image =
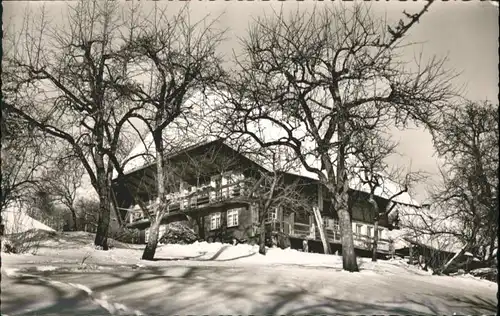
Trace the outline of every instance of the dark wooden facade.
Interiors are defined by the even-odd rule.
[[[168,207],[169,211],[162,221],[162,225],[175,221],[187,221],[203,240],[229,242],[234,239],[244,243],[257,239],[259,213],[256,205],[246,198],[246,194],[259,177],[260,172],[270,172],[261,166],[224,144],[221,139],[186,149],[168,157]],[[301,192],[309,203],[307,209],[298,210],[283,207],[275,210],[272,215],[267,214],[266,223],[269,230],[281,232],[293,239],[315,241],[319,241],[319,231],[311,211],[313,207],[318,207],[323,216],[326,234],[330,243],[340,245],[341,236],[336,213],[332,211],[326,188],[322,187],[316,180],[292,174],[285,174],[283,182],[301,182]],[[114,185],[115,198],[123,219],[129,227],[147,230],[150,222],[135,202],[139,199],[152,209],[156,201],[155,165],[150,165],[129,173]],[[373,231],[373,212],[367,202],[366,193],[353,191],[349,195],[356,249],[371,250]],[[387,218],[382,218],[379,222],[379,230],[382,235],[379,244],[379,251],[386,254],[389,250],[389,242],[386,238],[388,223]],[[378,198],[379,206],[385,207],[386,200]]]

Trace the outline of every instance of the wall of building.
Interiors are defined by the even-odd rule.
[[[231,242],[233,238],[240,241],[249,241],[254,235],[254,228],[255,214],[252,213],[256,210],[249,206],[230,206],[215,209],[209,213],[192,220],[193,228],[198,235],[203,239],[208,241]],[[229,210],[233,210],[238,208],[238,225],[236,226],[228,227],[227,218],[227,214]],[[220,213],[221,223],[220,227],[216,229],[212,229],[211,225],[212,217],[215,213]]]

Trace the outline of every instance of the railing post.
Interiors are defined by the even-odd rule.
[[[310,230],[310,237],[314,239],[315,239],[315,224],[313,223],[311,223]]]

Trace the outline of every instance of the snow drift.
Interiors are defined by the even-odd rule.
[[[22,210],[22,206],[18,203],[9,207],[2,211],[2,223],[4,226],[4,235],[26,232],[30,230],[34,230],[55,231],[54,229],[33,218],[27,214]]]

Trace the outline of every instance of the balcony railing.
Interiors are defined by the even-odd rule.
[[[303,238],[314,238],[314,225],[312,226],[308,224],[300,223],[297,222],[293,224],[293,229],[291,235]]]
[[[314,240],[321,240],[319,231],[315,223],[311,225],[303,223],[299,223],[295,222],[292,226],[287,223],[290,227],[290,231],[289,235],[292,237]],[[355,247],[367,250],[371,250],[373,246],[373,237],[366,235],[353,232],[354,244]],[[327,240],[331,243],[341,243],[341,237],[342,235],[338,224],[333,227],[328,226],[325,228]],[[379,237],[377,245],[378,250],[383,251],[390,251],[390,244],[389,240]],[[364,223],[352,221],[353,223],[364,227],[369,225]]]
[[[246,191],[248,187],[248,180],[244,180],[222,186],[217,188],[210,186],[197,187],[196,190],[189,192],[179,192],[171,193],[166,195],[167,206],[167,210],[171,212],[175,211],[199,208],[205,207],[209,205],[219,203],[231,199],[235,199],[240,197],[244,197]],[[135,205],[129,212],[129,217],[127,218],[127,222],[132,223],[146,218],[138,205]],[[150,216],[152,216],[159,202],[157,201],[152,201],[146,206]]]

